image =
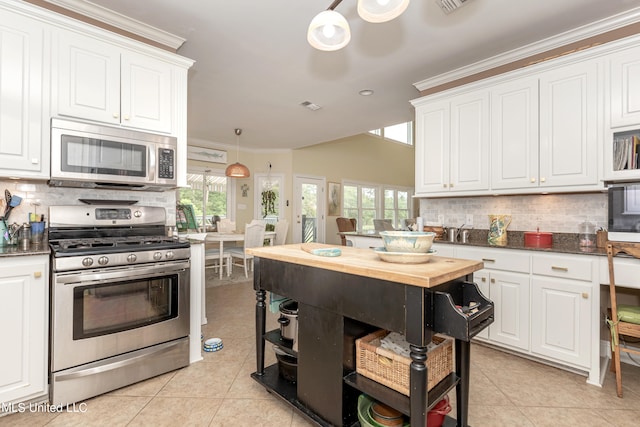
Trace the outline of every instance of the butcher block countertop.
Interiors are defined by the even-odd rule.
[[[428,262],[419,264],[409,264],[391,263],[380,260],[377,254],[372,249],[362,249],[345,246],[326,245],[313,243],[314,247],[325,248],[339,248],[343,253],[339,256],[333,257],[314,255],[302,250],[302,244],[295,244],[247,248],[246,251],[253,256],[357,275],[428,288],[437,286],[452,280],[479,270],[483,268],[483,263],[478,261],[432,256]]]

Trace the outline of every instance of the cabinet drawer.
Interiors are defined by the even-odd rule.
[[[573,279],[587,281],[593,281],[593,257],[571,257],[559,255],[532,255],[532,268],[533,274]]]
[[[484,262],[484,267],[488,269],[510,271],[528,273],[530,270],[530,255],[512,250],[504,250],[488,248],[483,248],[457,247],[456,254],[456,258],[475,260]]]
[[[626,258],[623,256],[614,257],[614,273],[617,286],[640,289],[640,260],[632,258]],[[607,257],[601,257],[599,269],[599,283],[604,284],[609,284],[609,280],[608,261]]]

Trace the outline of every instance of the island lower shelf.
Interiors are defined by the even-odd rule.
[[[296,384],[288,381],[280,376],[277,364],[275,364],[264,368],[264,375],[259,375],[256,371],[250,376],[276,397],[286,402],[294,408],[299,415],[320,426],[333,426],[297,399],[297,388]],[[396,392],[385,386],[356,373],[352,372],[344,376],[344,382],[355,389],[368,395],[375,399],[395,408],[408,416],[410,415],[409,397]],[[437,403],[458,384],[459,380],[455,374],[450,374],[428,392],[428,409],[432,408]],[[456,426],[456,420],[447,416],[443,426]],[[356,418],[349,425],[356,426],[360,425]]]

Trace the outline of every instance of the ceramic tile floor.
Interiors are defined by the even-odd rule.
[[[85,412],[44,413],[40,412],[27,412],[0,417],[0,426],[265,426],[310,426],[307,422],[267,392],[248,376],[255,370],[254,339],[254,310],[255,296],[250,282],[236,280],[207,288],[207,307],[208,323],[203,330],[205,338],[218,337],[223,338],[224,348],[221,352],[203,354],[204,360],[184,368],[86,401]],[[640,369],[624,365],[624,399],[615,397],[615,380],[612,374],[608,374],[603,388],[587,385],[583,377],[485,347],[472,344],[472,369],[469,419],[473,427],[554,426],[619,426],[640,426]],[[277,328],[276,315],[269,314],[268,323],[273,328]],[[268,351],[267,364],[275,363],[273,352]]]

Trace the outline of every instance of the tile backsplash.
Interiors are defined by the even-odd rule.
[[[540,231],[567,233],[579,233],[578,224],[586,220],[594,223],[599,227],[607,228],[607,193],[598,193],[570,194],[529,195],[475,197],[432,199],[420,199],[420,215],[427,221],[437,222],[439,216],[443,217],[445,226],[459,226],[465,223],[468,214],[473,215],[473,228],[482,229],[489,229],[489,214],[507,214],[512,216],[512,220],[509,230],[518,231],[534,231],[539,227]]]
[[[77,205],[84,204],[78,199],[87,199],[137,201],[137,205],[165,207],[167,214],[167,225],[175,225],[176,191],[157,192],[117,190],[69,188],[50,187],[46,182],[4,180],[0,180],[0,188],[3,201],[5,188],[13,194],[22,198],[21,204],[13,209],[8,222],[22,223],[27,221],[29,212],[34,212],[45,215],[45,220],[47,220],[49,206],[56,205]],[[1,202],[2,212],[4,212],[4,202]]]

